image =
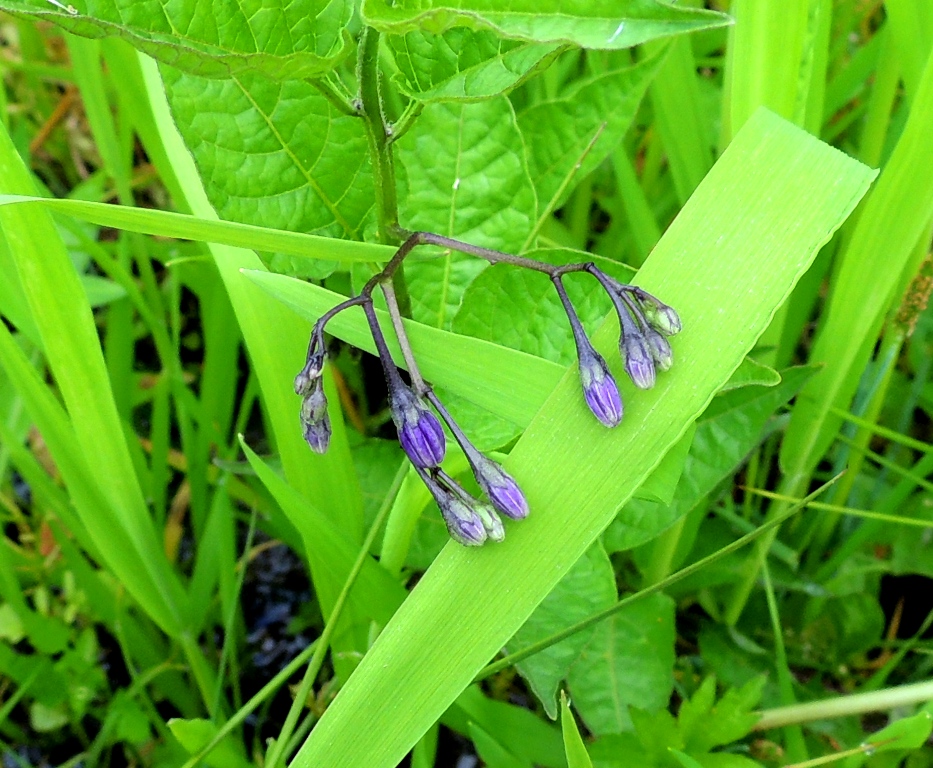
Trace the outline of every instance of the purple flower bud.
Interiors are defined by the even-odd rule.
[[[322,378],[318,377],[311,384],[308,392],[303,399],[300,412],[300,419],[302,426],[304,438],[313,451],[321,454],[326,453],[331,435],[331,426],[327,410],[327,401],[324,391]]]
[[[607,427],[615,427],[620,423],[624,412],[622,400],[616,383],[608,369],[606,362],[595,350],[591,348],[580,357],[580,373],[585,399],[590,409],[599,421]]]
[[[649,347],[643,335],[639,333],[625,333],[620,344],[621,351],[625,359],[625,367],[626,371],[635,385],[641,389],[649,389],[654,386],[656,379],[656,368]]]
[[[660,370],[665,371],[669,370],[673,364],[673,356],[671,345],[663,335],[652,328],[649,328],[646,334],[647,343],[653,359]]]
[[[477,482],[496,510],[512,519],[523,519],[530,513],[527,501],[515,480],[496,462],[475,451],[475,455],[469,456],[473,471]]]
[[[505,537],[505,530],[501,520],[491,506],[484,504],[476,504],[475,509],[481,520],[488,539],[495,542],[501,542]]]
[[[400,443],[411,461],[416,467],[429,468],[438,466],[443,460],[446,449],[446,440],[439,420],[410,389],[400,381],[390,394],[390,406],[393,420],[396,425]]]
[[[487,538],[486,528],[480,515],[473,506],[469,505],[450,492],[441,488],[442,494],[434,494],[451,538],[465,546],[481,546]]]

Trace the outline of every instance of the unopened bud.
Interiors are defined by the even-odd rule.
[[[654,361],[651,352],[643,335],[639,333],[625,333],[623,337],[620,347],[625,360],[625,369],[635,386],[641,389],[649,389],[654,386],[656,379],[656,371]]]
[[[641,306],[646,319],[653,329],[666,336],[675,335],[681,331],[682,324],[678,314],[672,307],[662,302],[652,295],[640,289],[635,289],[635,297]]]
[[[581,353],[580,366],[581,381],[586,402],[591,411],[601,423],[610,428],[617,426],[622,419],[624,410],[622,400],[616,383],[608,369],[606,362],[593,348]]]
[[[331,426],[327,410],[327,401],[323,387],[323,381],[319,376],[310,387],[302,402],[300,416],[304,438],[313,451],[321,454],[325,453],[329,445],[331,434]]]
[[[478,453],[470,458],[477,482],[496,510],[512,519],[524,519],[529,513],[529,507],[523,493],[514,479],[496,462]]]
[[[312,334],[305,366],[299,372],[294,381],[294,391],[301,396],[309,395],[316,381],[320,379],[325,364],[326,352],[322,334],[315,329]]]
[[[474,507],[466,503],[449,492],[445,491],[441,497],[436,499],[451,538],[465,546],[481,546],[487,538],[487,532],[483,520]]]
[[[669,370],[673,364],[673,355],[671,346],[667,339],[653,328],[649,328],[646,334],[647,342],[653,359],[660,370],[665,371]]]
[[[439,420],[412,391],[409,387],[401,383],[390,394],[390,406],[393,420],[396,425],[400,442],[404,450],[414,465],[421,468],[430,468],[438,466],[443,460],[446,450],[446,440]]]
[[[501,542],[505,537],[505,530],[501,520],[492,506],[484,504],[477,504],[474,508],[481,520],[488,539],[495,542]]]

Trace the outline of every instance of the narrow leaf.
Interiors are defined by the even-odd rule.
[[[294,768],[357,765],[385,768],[396,765],[579,558],[736,369],[813,258],[865,192],[873,172],[767,112],[760,112],[748,123],[701,184],[638,274],[639,285],[662,296],[680,311],[685,330],[673,342],[679,364],[660,378],[655,389],[631,395],[626,421],[611,432],[594,423],[580,400],[574,372],[566,374],[507,458],[506,469],[520,482],[532,509],[529,519],[510,525],[504,543],[470,550],[451,543],[445,548],[377,640],[293,760]],[[607,354],[618,344],[618,326],[612,317],[594,334],[597,348]],[[371,708],[371,701],[404,701],[404,707]]]

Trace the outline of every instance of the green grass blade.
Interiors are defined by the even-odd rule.
[[[44,351],[63,397],[80,452],[95,459],[88,467],[95,486],[92,490],[104,498],[112,511],[114,526],[96,542],[102,551],[125,549],[128,539],[140,559],[134,568],[120,567],[120,577],[128,581],[141,580],[137,597],[168,634],[177,636],[186,622],[188,607],[181,586],[166,560],[143,497],[113,397],[93,317],[82,285],[48,211],[1,209],[0,218],[36,326],[42,338]],[[7,192],[34,193],[32,181],[6,131],[0,131],[0,177]],[[84,514],[93,514],[86,506]]]
[[[625,423],[608,433],[584,411],[575,372],[569,370],[514,449],[505,465],[523,486],[532,509],[531,518],[511,527],[505,543],[476,550],[452,544],[445,548],[339,694],[292,763],[295,768],[364,765],[376,768],[394,766],[497,651],[608,523],[736,369],[812,259],[865,193],[873,172],[773,116],[761,111],[748,123],[691,198],[638,275],[638,283],[678,307],[686,328],[673,344],[678,363],[651,391],[635,393],[625,386],[629,407]],[[617,325],[611,317],[595,336],[596,346],[609,357],[617,344]],[[373,709],[373,700],[387,705]]]
[[[332,260],[347,263],[378,263],[387,261],[396,250],[392,247],[265,228],[241,223],[222,221],[205,216],[193,216],[152,209],[134,208],[87,201],[50,199],[25,195],[0,194],[0,206],[40,206],[101,226],[145,234],[194,240],[262,251],[287,253],[314,259]]]
[[[928,61],[921,86],[900,140],[861,213],[842,262],[827,311],[809,361],[825,365],[824,370],[806,385],[796,403],[781,450],[781,463],[789,477],[787,488],[803,481],[824,453],[838,431],[842,419],[830,411],[832,407],[845,408],[872,353],[885,313],[920,238],[933,216],[933,156],[930,151],[930,137],[933,133],[933,59],[932,55]]]

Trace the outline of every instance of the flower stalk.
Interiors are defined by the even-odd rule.
[[[499,464],[483,454],[472,443],[420,373],[406,333],[393,282],[407,256],[419,245],[436,245],[478,257],[493,264],[505,263],[547,274],[554,285],[569,321],[577,352],[584,399],[596,418],[608,428],[620,424],[624,411],[620,391],[605,359],[595,350],[564,287],[562,277],[573,272],[590,273],[607,293],[621,323],[619,347],[625,371],[637,388],[646,389],[654,385],[658,371],[668,371],[673,363],[673,351],[667,338],[681,331],[682,323],[675,310],[640,288],[618,282],[589,262],[557,266],[477,246],[428,232],[410,233],[384,268],[368,281],[358,295],[350,298],[325,313],[313,328],[304,366],[295,378],[295,392],[302,397],[300,419],[305,438],[312,449],[323,454],[331,436],[322,376],[327,354],[324,334],[327,322],[343,310],[356,305],[363,308],[386,379],[391,416],[397,428],[399,441],[415,470],[436,501],[452,539],[466,546],[478,546],[488,541],[500,541],[506,536],[500,515],[519,521],[529,514],[529,504],[517,481]],[[485,500],[472,496],[440,467],[446,454],[446,439],[442,422],[462,449]],[[396,367],[375,311],[372,295],[377,285],[384,291],[391,323],[412,383],[407,385]]]

